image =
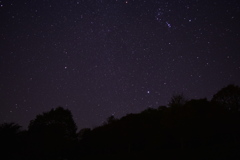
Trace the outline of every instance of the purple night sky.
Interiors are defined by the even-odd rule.
[[[118,118],[130,113],[137,113],[149,107],[155,108],[167,104],[173,94],[182,93],[189,99],[196,98],[211,98],[217,91],[229,84],[240,85],[240,4],[238,0],[108,0],[0,0],[0,16],[1,20],[0,33],[0,123],[9,122],[15,122],[21,125],[26,129],[30,121],[37,115],[59,106],[66,108],[72,111],[74,119],[79,129],[87,127],[95,127],[101,125],[111,114]]]

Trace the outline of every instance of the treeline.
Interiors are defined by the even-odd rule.
[[[87,128],[83,129],[78,132],[76,125],[69,110],[59,107],[48,112],[39,115],[33,120],[29,124],[28,130],[22,132],[20,125],[13,123],[5,123],[0,126],[0,134],[1,156],[12,160],[16,159],[55,160],[61,160],[66,159],[71,160],[95,158],[130,159],[131,158],[155,158],[159,159],[163,158],[174,159],[186,158],[197,159],[240,159],[240,87],[233,85],[229,85],[223,88],[213,96],[211,102],[206,99],[190,100],[186,100],[183,95],[174,95],[170,101],[168,106],[161,106],[157,109],[149,108],[137,114],[129,114],[119,119],[110,116],[103,125],[93,129]]]

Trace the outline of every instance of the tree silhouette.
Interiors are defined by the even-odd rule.
[[[57,108],[52,110],[41,115],[37,115],[37,117],[29,123],[29,131],[34,131],[32,132],[39,131],[43,131],[54,132],[55,135],[60,135],[64,137],[71,138],[76,138],[76,135],[77,127],[72,117],[72,115],[70,111],[61,107],[59,107]]]
[[[211,101],[218,104],[219,105],[223,106],[232,111],[239,111],[240,107],[240,87],[231,84],[226,87],[223,88],[214,95]]]
[[[111,115],[111,116],[107,118],[107,123],[110,124],[116,122],[118,120],[113,116],[115,115]]]
[[[21,126],[15,123],[4,123],[0,125],[0,140],[1,154],[2,152],[1,156],[5,158],[3,159],[17,159],[17,155],[20,153],[18,153],[21,148],[20,147],[20,139],[21,129],[20,131]]]
[[[171,107],[176,107],[183,106],[186,102],[187,101],[183,94],[176,94],[172,96],[170,102],[169,100],[169,104],[167,104]]]
[[[6,136],[15,135],[19,133],[20,131],[21,126],[17,124],[12,122],[13,123],[4,123],[0,125],[0,130],[1,136],[6,135]]]
[[[63,153],[70,149],[73,142],[77,139],[76,132],[77,128],[70,111],[61,107],[57,107],[59,108],[53,109],[50,111],[37,116],[35,119],[30,122],[29,128],[29,132],[36,145],[32,147],[34,148],[35,146],[35,149],[49,156],[50,155],[54,156],[59,155],[65,154]],[[37,153],[35,154],[39,154],[41,153]]]
[[[210,103],[207,99],[193,99],[188,101],[181,95],[174,95],[169,102],[169,107],[161,106],[155,109],[149,108],[139,113],[129,114],[119,119],[115,119],[113,115],[106,119],[106,123],[93,129],[85,128],[76,133],[77,128],[70,111],[61,107],[56,108],[44,113],[37,115],[35,119],[30,122],[28,131],[21,131],[19,125],[14,123],[5,123],[0,126],[0,139],[1,153],[2,157],[13,160],[18,159],[38,159],[51,160],[55,159],[59,160],[66,159],[73,160],[77,159],[110,158],[115,158],[122,159],[127,157],[136,159],[143,158],[155,157],[164,159],[166,157],[174,159],[184,158],[199,159],[206,159],[206,157],[210,159],[239,159],[240,155],[240,119],[239,104],[240,90],[238,86],[230,85],[216,93]],[[192,153],[195,157],[190,157]]]

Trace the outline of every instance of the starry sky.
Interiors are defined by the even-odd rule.
[[[238,0],[94,0],[0,0],[0,123],[7,122],[15,122],[26,128],[31,120],[37,115],[59,106],[70,109],[79,129],[87,127],[95,127],[101,125],[111,114],[118,118],[130,113],[138,113],[149,107],[155,108],[167,104],[173,94],[182,93],[187,99],[200,98],[206,98],[210,100],[217,91],[229,84],[240,85],[240,4]]]

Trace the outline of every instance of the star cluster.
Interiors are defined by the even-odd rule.
[[[60,105],[71,110],[79,128],[99,126],[111,115],[118,117],[131,113],[139,112],[149,107],[155,108],[161,105],[166,105],[171,96],[176,93],[182,93],[188,98],[211,98],[219,89],[231,83],[239,85],[240,73],[240,3],[236,0],[175,0],[171,1],[163,0],[130,0],[126,1],[120,0],[95,0],[91,1],[83,0],[52,0],[34,1],[0,0],[0,7],[1,28],[0,37],[0,93],[1,97],[0,122],[14,121],[25,127],[38,114]]]

